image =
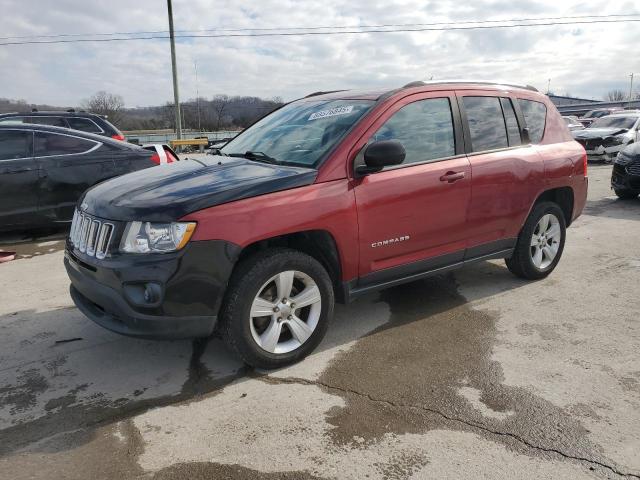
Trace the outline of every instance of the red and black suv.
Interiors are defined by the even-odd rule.
[[[209,336],[216,327],[234,351],[250,365],[270,368],[300,360],[319,344],[333,315],[334,301],[347,302],[366,293],[487,259],[505,258],[508,269],[527,280],[545,277],[557,266],[563,250],[566,227],[581,213],[588,193],[585,149],[575,142],[553,104],[535,89],[487,83],[413,83],[393,91],[317,93],[288,104],[260,120],[222,148],[219,155],[185,161],[120,177],[89,189],[78,203],[64,262],[72,282],[71,294],[78,308],[98,324],[122,334],[160,338]]]

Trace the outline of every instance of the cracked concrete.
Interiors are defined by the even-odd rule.
[[[20,259],[0,266],[0,288],[7,293],[0,301],[0,478],[131,479],[226,478],[290,479],[553,478],[638,478],[640,467],[640,362],[637,355],[640,333],[638,321],[640,264],[636,241],[640,232],[640,202],[618,202],[607,191],[608,166],[591,168],[589,202],[585,213],[568,232],[568,241],[560,267],[546,280],[528,283],[513,278],[497,260],[449,275],[385,291],[337,308],[335,320],[320,348],[302,363],[274,372],[252,372],[231,357],[216,337],[207,341],[155,342],[123,338],[92,325],[72,305],[57,245],[39,241],[20,244]],[[55,341],[80,338],[67,344]]]

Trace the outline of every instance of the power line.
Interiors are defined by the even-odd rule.
[[[185,37],[192,36],[186,34],[212,32],[268,32],[272,31],[285,32],[293,30],[312,30],[357,29],[370,29],[404,27],[426,27],[448,25],[460,25],[498,23],[527,22],[558,20],[619,18],[619,21],[633,21],[632,19],[624,20],[623,17],[639,17],[640,14],[610,14],[606,15],[590,15],[547,17],[525,18],[497,20],[477,20],[446,22],[418,23],[336,26],[286,27],[251,28],[230,28],[226,29],[220,28],[188,30],[175,30],[175,33],[181,33],[185,35],[175,35],[179,37]],[[0,37],[0,40],[19,40],[43,38],[86,37],[125,35],[154,35],[168,33],[168,30],[156,30],[154,31],[120,32],[106,33],[75,33],[40,35],[12,36]],[[135,37],[132,39],[145,39],[166,38],[161,36],[159,37]],[[82,39],[82,41],[108,41],[109,39],[102,40],[96,39]],[[248,34],[244,36],[266,36],[260,34],[250,35]],[[588,23],[599,23],[597,20]],[[303,35],[306,32],[295,32]],[[346,33],[360,33],[358,32],[342,32]],[[21,44],[13,41],[11,44]],[[119,41],[122,39],[118,38],[113,41]],[[46,43],[44,40],[37,43]],[[525,26],[529,24],[513,26]],[[375,31],[373,33],[383,33]],[[530,24],[534,26],[539,24]],[[397,30],[388,30],[392,32]]]

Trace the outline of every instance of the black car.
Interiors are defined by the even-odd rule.
[[[618,197],[622,199],[632,199],[637,197],[640,193],[640,143],[633,143],[621,151],[615,159],[612,172],[611,185]]]
[[[74,109],[66,111],[34,111],[26,113],[12,113],[0,114],[0,125],[22,123],[54,126],[73,129],[108,137],[118,140],[125,141],[125,136],[114,125],[109,122],[105,116],[84,112],[76,112]]]
[[[0,125],[0,231],[50,226],[71,221],[77,200],[86,189],[104,180],[134,171],[150,167],[159,163],[158,153],[131,144],[96,135],[63,128],[40,125],[22,124]]]

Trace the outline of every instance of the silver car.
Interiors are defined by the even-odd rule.
[[[590,126],[582,130],[576,130],[572,132],[575,139],[584,146],[590,161],[597,161],[610,162],[614,160],[619,151],[629,144],[635,142],[640,141],[640,112],[623,112],[610,115],[596,119]]]

